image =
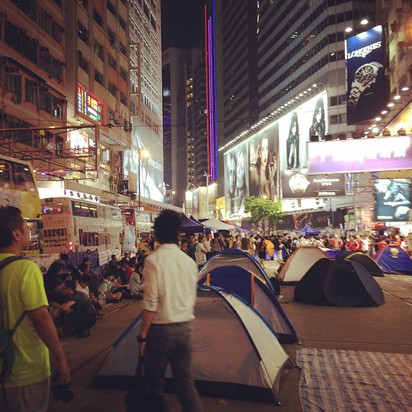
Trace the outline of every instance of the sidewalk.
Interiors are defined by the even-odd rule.
[[[348,308],[326,307],[308,305],[293,301],[293,286],[282,286],[280,300],[281,304],[297,331],[301,344],[287,345],[283,346],[291,358],[292,362],[296,363],[296,350],[303,347],[412,354],[412,276],[388,275],[376,279],[385,292],[386,304],[376,308]],[[62,341],[72,370],[74,399],[70,404],[63,404],[51,400],[49,412],[82,411],[122,412],[126,410],[124,402],[125,391],[105,391],[87,387],[113,343],[140,311],[142,306],[142,302],[123,301],[104,309],[108,314],[105,318],[99,319],[90,337],[85,339],[63,338]],[[291,412],[301,412],[298,387],[299,381],[299,370],[295,368],[290,371],[280,394],[282,406],[278,407],[268,404],[201,397],[205,412],[244,412],[248,411],[267,412],[276,410]],[[181,411],[175,395],[167,395],[171,412]]]

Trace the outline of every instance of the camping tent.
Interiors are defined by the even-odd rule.
[[[239,266],[254,273],[258,277],[266,284],[273,293],[275,293],[274,289],[268,275],[259,263],[248,253],[242,250],[238,249],[224,249],[223,251],[215,255],[210,259],[207,262],[199,273],[197,278],[200,278],[212,270],[218,267],[225,266],[230,266],[232,265]]]
[[[294,283],[299,282],[306,273],[314,263],[323,258],[327,258],[326,253],[316,246],[303,246],[298,248],[290,255],[282,269],[279,274],[279,279],[286,283]]]
[[[321,232],[312,228],[311,226],[307,225],[305,225],[305,227],[297,231],[297,233],[300,233],[309,236],[315,236],[320,234]]]
[[[380,250],[374,257],[375,261],[381,267],[384,272],[395,273],[412,273],[412,259],[404,249],[400,247],[394,246],[387,246]]]
[[[353,252],[347,255],[346,255],[345,259],[351,261],[355,261],[363,265],[368,271],[371,275],[376,276],[384,276],[382,270],[376,262],[376,261],[364,253],[360,252]],[[343,252],[342,252],[336,257],[339,258],[342,256],[344,256]]]
[[[257,310],[269,324],[276,333],[281,343],[296,343],[298,340],[294,328],[282,308],[277,299],[268,287],[252,272],[237,266],[222,266],[214,269],[208,273],[204,274],[197,282],[201,285],[205,284],[220,287],[242,298]]]
[[[211,218],[202,222],[202,224],[206,227],[210,229],[214,229],[220,231],[229,231],[233,229],[233,226],[232,226],[221,221],[215,218]]]
[[[200,395],[267,401],[278,401],[278,395],[281,383],[289,363],[288,356],[282,348],[273,332],[255,310],[236,297],[226,292],[211,288],[198,291],[193,328],[193,373]],[[143,316],[139,315],[116,342],[100,368],[93,382],[95,386],[112,389],[118,388],[124,390],[133,389],[136,383],[135,372],[137,363],[136,348],[136,338],[139,333]],[[166,390],[171,391],[170,369],[166,373]]]
[[[379,285],[363,265],[355,261],[339,260],[331,260],[324,258],[316,262],[309,270],[296,286],[294,293],[294,297],[296,301],[312,304],[328,305],[346,307],[380,306],[384,303],[384,295]]]
[[[180,232],[187,233],[203,232],[204,228],[205,227],[201,224],[195,222],[188,217],[184,214],[180,214],[180,220],[181,224],[180,228]]]

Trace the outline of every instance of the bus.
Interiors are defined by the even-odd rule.
[[[112,254],[120,256],[122,252],[123,234],[123,217],[119,207],[81,198],[77,199],[69,197],[42,198],[43,242],[44,252],[50,254],[64,252],[81,252],[98,250],[101,262],[108,260]]]
[[[20,209],[23,217],[30,226],[30,243],[23,253],[28,256],[38,256],[42,251],[42,222],[41,217],[42,211],[38,188],[36,182],[34,171],[30,163],[17,159],[0,155],[0,206],[13,206]]]
[[[149,233],[151,233],[153,229],[153,223],[157,214],[145,211],[139,211],[137,207],[131,206],[122,206],[121,208],[124,219],[124,251],[130,251],[135,252],[140,246],[140,242],[146,239]]]

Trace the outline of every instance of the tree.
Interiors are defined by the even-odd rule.
[[[281,201],[273,201],[263,197],[257,197],[254,196],[245,198],[245,212],[249,212],[251,215],[251,222],[256,224],[263,220],[263,224],[266,218],[269,220],[269,224],[274,225],[281,222],[284,215],[282,211],[282,206]]]

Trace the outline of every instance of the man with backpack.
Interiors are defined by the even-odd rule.
[[[13,336],[13,343],[15,350],[15,359],[10,375],[1,381],[4,386],[0,391],[0,411],[27,411],[46,412],[49,398],[50,380],[50,373],[49,350],[56,360],[58,377],[54,384],[58,385],[70,383],[70,371],[52,319],[49,314],[47,307],[48,303],[43,283],[42,273],[36,264],[26,259],[19,259],[10,263],[0,271],[0,305],[1,309],[0,326],[4,329],[12,329],[24,313],[26,314],[18,325]],[[10,206],[0,207],[0,263],[8,258],[21,255],[23,250],[29,243],[30,231],[18,208]],[[0,367],[5,364],[2,358]]]

